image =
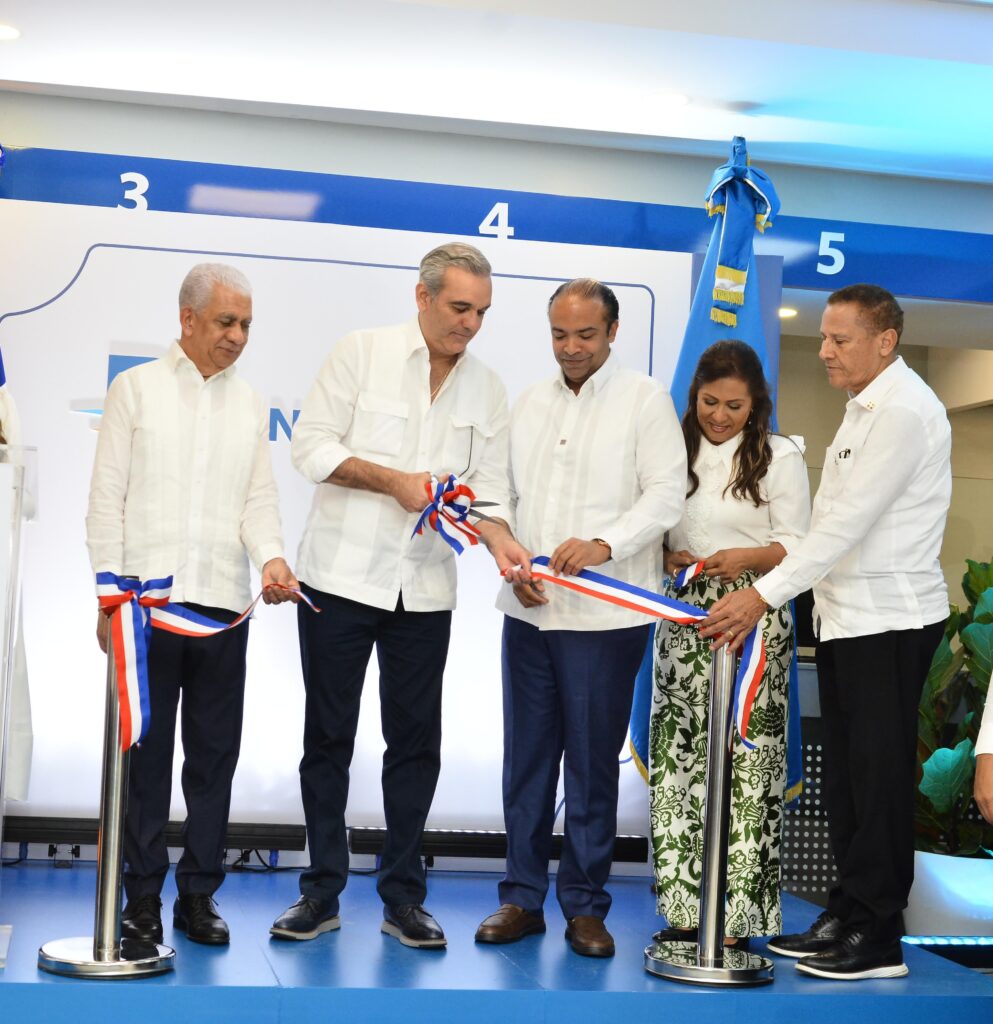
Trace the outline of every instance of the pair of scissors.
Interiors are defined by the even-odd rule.
[[[478,508],[493,507],[498,507],[497,502],[483,500],[481,501],[474,499],[467,513],[479,520],[493,524],[502,525],[502,521],[498,520],[479,511]]]

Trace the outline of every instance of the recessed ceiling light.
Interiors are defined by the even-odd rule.
[[[19,38],[21,34],[19,30],[12,26],[4,24],[0,24],[0,41],[10,41]]]
[[[779,307],[778,314],[781,319],[787,319],[795,317],[798,315],[798,310],[793,307]]]

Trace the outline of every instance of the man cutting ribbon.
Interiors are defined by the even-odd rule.
[[[270,932],[279,939],[307,940],[340,927],[339,898],[347,880],[349,864],[345,819],[351,760],[366,669],[374,646],[378,657],[384,752],[382,782],[387,835],[376,887],[384,903],[382,930],[409,947],[431,949],[445,946],[444,931],[423,906],[427,889],[419,846],[440,770],[442,684],[456,593],[455,549],[447,544],[425,543],[414,534],[424,508],[458,545],[471,539],[445,513],[444,483],[452,474],[492,502],[495,518],[507,504],[507,403],[499,377],[467,351],[491,303],[491,265],[474,246],[450,242],[425,255],[414,291],[418,315],[404,325],[354,331],[339,341],[320,370],[292,434],[293,464],[316,488],[297,564],[305,591],[323,608],[320,616],[301,615],[299,622],[306,701],[301,787],[312,864],[300,877],[300,898],[275,921]],[[502,522],[483,522],[478,530],[501,570],[530,559]]]
[[[90,559],[109,612],[115,602],[105,573],[165,584],[164,576],[173,575],[171,598],[183,613],[232,624],[250,602],[249,557],[260,572],[267,604],[296,599],[298,583],[284,559],[277,493],[270,465],[267,410],[260,396],[234,373],[234,365],[247,344],[252,314],[251,286],[238,269],[220,264],[199,264],[188,273],[179,292],[181,336],[162,358],[131,368],[114,378],[108,392],[95,456],[86,524]],[[161,891],[170,863],[164,833],[169,816],[176,717],[182,695],[183,787],[187,808],[183,853],[177,867],[173,924],[195,942],[227,944],[230,935],[211,898],[223,881],[223,859],[232,781],[239,754],[245,683],[248,622],[214,636],[190,635],[198,630],[157,631],[149,643],[147,666],[149,726],[131,758],[124,840],[126,905],[122,918],[123,937],[161,943]],[[98,615],[98,641],[105,652],[111,620],[102,608]],[[147,717],[130,714],[128,730],[136,740]],[[168,598],[168,588],[157,587],[145,598],[152,605]]]
[[[551,588],[522,569],[509,571],[496,605],[505,613],[502,656],[504,700],[504,808],[508,842],[507,873],[499,888],[501,908],[478,926],[477,942],[508,943],[545,929],[543,905],[547,889],[559,765],[564,753],[565,837],[557,878],[557,893],[572,950],[586,956],[613,956],[614,942],[603,922],[612,901],[606,887],[615,842],[619,752],[626,736],[634,680],[654,617],[621,604],[595,601],[566,587]],[[685,449],[672,402],[660,385],[648,376],[622,367],[610,350],[618,329],[618,305],[613,290],[599,282],[580,278],[560,286],[549,305],[552,347],[561,372],[523,393],[511,417],[511,472],[517,536],[530,551],[550,551],[548,569],[569,576],[610,561],[610,576],[650,591],[662,574],[662,537],[681,514],[686,475]]]

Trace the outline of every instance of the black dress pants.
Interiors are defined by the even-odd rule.
[[[131,752],[124,840],[125,871],[124,883],[128,899],[160,892],[170,863],[164,833],[169,817],[177,711],[182,696],[181,729],[184,757],[181,779],[187,809],[183,853],[175,872],[179,893],[213,894],[223,882],[223,860],[233,778],[240,750],[243,714],[248,623],[211,637],[189,638],[153,629],[148,658],[151,721],[146,738]],[[237,612],[185,602],[182,606],[227,624],[237,618]]]
[[[427,892],[420,852],[422,834],[440,771],[442,681],[450,637],[451,612],[408,612],[400,597],[396,609],[388,611],[315,590],[304,584],[303,589],[323,611],[317,616],[301,605],[297,614],[306,697],[304,752],[300,766],[301,788],[311,860],[310,868],[301,875],[300,892],[307,896],[336,902],[347,881],[348,856],[345,820],[351,761],[366,670],[372,649],[376,648],[380,672],[380,699],[383,736],[386,744],[381,775],[387,834],[377,888],[385,904],[422,904]]]
[[[828,910],[850,926],[860,928],[881,942],[903,935],[903,916],[914,875],[914,806],[918,705],[931,660],[943,633],[944,621],[924,627],[821,642],[816,650],[821,714],[825,732],[824,790],[829,829],[839,882],[829,895]]]

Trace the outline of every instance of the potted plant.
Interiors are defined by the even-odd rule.
[[[974,750],[993,666],[993,564],[968,560],[962,587],[969,604],[963,612],[954,605],[924,687],[919,709],[915,883],[906,917],[909,934],[993,934],[993,826],[983,821],[972,798],[975,764]]]

